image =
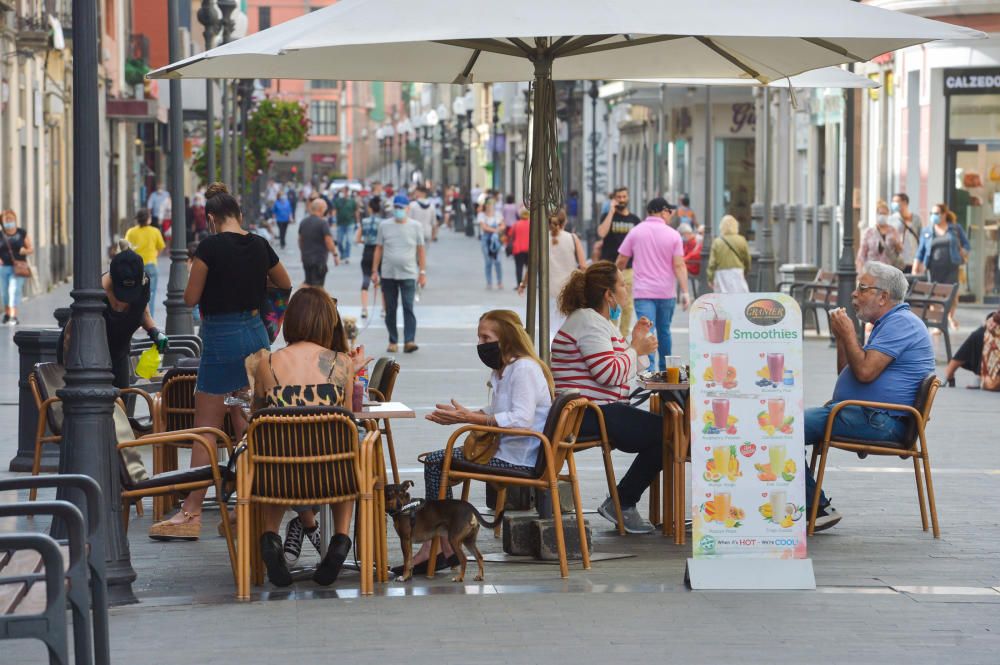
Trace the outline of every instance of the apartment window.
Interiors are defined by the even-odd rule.
[[[264,30],[271,27],[271,7],[258,7],[258,18],[259,30]]]
[[[311,102],[309,109],[309,115],[311,123],[311,133],[315,135],[324,136],[338,135],[337,127],[338,113],[337,102],[323,100]]]
[[[339,88],[340,81],[335,80],[311,80],[311,89],[335,89]]]

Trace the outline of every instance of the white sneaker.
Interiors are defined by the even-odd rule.
[[[622,508],[622,515],[625,531],[631,534],[642,534],[654,532],[655,528],[650,522],[640,516],[636,508],[633,506],[628,508]],[[614,524],[618,525],[613,503],[609,497],[598,508],[598,513],[603,517]]]
[[[825,506],[821,506],[817,512],[817,516],[814,526],[814,532],[822,531],[830,528],[836,525],[842,518],[842,516],[832,505],[828,504]]]

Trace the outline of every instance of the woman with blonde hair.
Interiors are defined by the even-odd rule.
[[[745,293],[750,291],[745,277],[750,272],[751,262],[747,240],[739,232],[739,221],[731,215],[726,215],[720,220],[719,236],[712,242],[706,276],[713,290],[718,293]]]
[[[471,410],[453,399],[449,403],[436,405],[435,411],[425,417],[429,420],[444,425],[471,424],[542,431],[554,396],[554,384],[551,372],[538,356],[518,314],[510,310],[491,310],[479,319],[477,352],[482,363],[491,369],[489,406],[481,410]],[[500,435],[497,452],[485,464],[492,467],[530,471],[535,467],[541,444],[537,438],[517,435]],[[424,460],[425,496],[427,500],[438,500],[445,449],[430,452]],[[441,538],[441,553],[435,563],[436,571],[459,564],[446,539]],[[426,572],[430,546],[428,541],[414,557],[414,573]],[[453,458],[462,459],[465,451],[460,446],[453,449]],[[448,487],[447,496],[451,499],[451,491]]]

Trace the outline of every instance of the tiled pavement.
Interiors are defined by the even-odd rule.
[[[114,663],[235,662],[246,663],[402,660],[409,662],[623,662],[654,658],[674,662],[928,662],[997,663],[1000,644],[1000,532],[993,500],[1000,477],[1000,449],[995,441],[999,396],[960,389],[940,391],[929,433],[942,533],[940,541],[921,531],[911,466],[900,460],[835,455],[827,486],[844,519],[841,525],[809,541],[819,589],[815,592],[689,592],[683,586],[684,561],[690,551],[656,535],[619,538],[602,518],[590,514],[597,551],[631,553],[630,558],[595,563],[589,572],[572,565],[569,580],[560,580],[557,566],[487,563],[486,583],[455,585],[446,576],[378,587],[374,598],[357,599],[356,574],[347,572],[333,588],[319,591],[310,581],[297,583],[291,592],[262,587],[251,603],[235,603],[223,539],[215,536],[215,517],[209,514],[199,543],[158,543],[144,538],[150,515],[131,524],[130,540],[139,604],[112,610]],[[402,355],[397,397],[424,414],[437,402],[454,396],[472,405],[484,401],[486,372],[475,358],[474,324],[480,310],[521,305],[514,292],[484,292],[478,243],[446,233],[430,251],[430,286],[422,295],[418,354]],[[447,430],[421,419],[393,424],[403,476],[423,485],[415,454],[444,445]],[[0,456],[5,462],[15,453],[16,353],[7,330],[0,330],[0,414],[10,425],[0,437]],[[807,404],[827,399],[834,381],[833,354],[824,340],[807,341]],[[359,269],[356,262],[331,271],[328,286],[350,314],[358,304]],[[589,453],[580,457],[584,503],[593,508],[606,496],[599,454]],[[65,301],[67,289],[25,303],[21,320],[47,326],[51,309]],[[0,644],[0,664],[45,662],[44,649],[37,643]],[[378,315],[362,337],[375,355],[385,346],[385,332]],[[986,313],[962,310],[962,338]],[[679,313],[674,348],[684,354],[687,334]],[[499,544],[483,529],[479,543],[484,552],[500,552]],[[296,257],[286,255],[294,276],[302,274]],[[631,458],[615,453],[619,475]],[[483,505],[482,488],[475,486],[472,502]],[[398,544],[392,539],[389,557],[399,561]],[[513,286],[512,265],[507,263],[507,286]],[[307,552],[302,563],[315,563],[316,556]],[[0,519],[0,531],[15,528]]]

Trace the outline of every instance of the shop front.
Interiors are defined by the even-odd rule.
[[[960,290],[963,300],[993,304],[1000,303],[1000,205],[1000,67],[980,68],[945,69],[943,75],[946,104],[946,141],[945,164],[946,203],[956,213],[959,222],[967,232],[972,247],[966,268],[966,281]]]

